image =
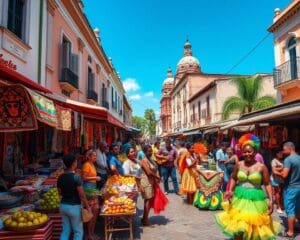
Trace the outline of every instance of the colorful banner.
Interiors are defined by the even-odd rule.
[[[57,115],[57,129],[65,131],[71,131],[72,114],[71,109],[65,108],[58,105],[56,105]]]
[[[33,102],[35,106],[36,114],[39,121],[43,122],[48,125],[53,127],[57,127],[58,120],[57,119],[57,112],[53,101],[35,92],[28,89],[28,91],[30,94]]]
[[[1,86],[0,89],[0,132],[7,132],[26,131],[37,130],[38,126],[31,99],[25,88],[19,85],[11,85],[9,86]]]

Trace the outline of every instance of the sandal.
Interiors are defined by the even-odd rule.
[[[282,235],[284,236],[282,237],[286,237],[285,238],[290,240],[294,240],[295,236],[295,234],[291,235],[289,235],[285,230]]]

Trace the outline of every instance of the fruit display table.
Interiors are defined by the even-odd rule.
[[[131,177],[111,176],[107,181],[105,186],[103,190],[103,195],[105,199],[104,204],[101,210],[100,216],[104,218],[105,240],[112,239],[113,233],[123,231],[129,231],[130,235],[130,240],[133,240],[133,224],[136,213],[136,203],[138,192],[136,183],[135,178]]]
[[[113,239],[112,238],[112,234],[116,232],[127,231],[129,231],[130,235],[130,240],[133,240],[133,224],[136,213],[137,212],[134,212],[130,213],[122,213],[108,214],[104,213],[99,215],[104,218],[104,220],[105,240]]]
[[[47,222],[47,223],[45,226],[36,230],[31,230],[22,232],[8,231],[4,230],[0,230],[0,239],[3,240],[28,240],[52,240],[52,230],[53,224],[51,220]]]
[[[219,172],[208,170],[204,170],[197,172],[199,173],[196,179],[196,184],[198,189],[196,193],[195,194],[193,205],[200,209],[203,209],[216,210],[221,208],[221,204],[223,199],[223,194],[221,189],[223,181],[223,176],[225,175],[221,172]]]

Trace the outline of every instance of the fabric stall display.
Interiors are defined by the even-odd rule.
[[[95,135],[95,140],[98,144],[101,140],[101,125],[97,123],[95,124],[94,137]]]
[[[288,139],[288,131],[286,127],[282,126],[270,126],[269,129],[269,134],[270,138],[269,139],[269,143],[268,147],[271,148],[276,148],[281,144]]]
[[[53,127],[57,127],[58,120],[57,117],[57,111],[53,101],[33,91],[28,89],[28,91],[35,106],[35,110],[36,114],[38,120],[48,125]]]
[[[108,127],[106,128],[107,130],[106,141],[108,145],[111,145],[113,140],[112,129],[112,127]]]
[[[38,124],[36,118],[33,105],[29,95],[23,86],[16,85],[11,86],[1,86],[0,89],[0,132],[5,132],[28,131],[35,130],[38,128]]]
[[[84,121],[84,134],[85,132],[84,137],[85,135],[84,149],[89,149],[92,145],[93,147],[93,125],[92,123],[88,121]]]
[[[223,194],[221,190],[221,188],[223,181],[224,174],[221,172],[204,172],[204,171],[200,173],[196,179],[196,182],[198,189],[195,195],[193,205],[200,209],[205,209],[214,210],[221,209],[221,205],[223,198]]]
[[[65,108],[58,105],[56,105],[57,115],[57,129],[65,131],[71,131],[72,118],[72,114],[71,109]]]

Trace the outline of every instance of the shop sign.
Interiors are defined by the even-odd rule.
[[[0,67],[5,67],[15,71],[17,70],[17,65],[15,64],[10,60],[8,60],[4,59],[3,54],[0,54]]]

